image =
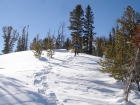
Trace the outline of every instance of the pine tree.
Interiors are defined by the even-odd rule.
[[[22,41],[22,50],[20,51],[25,51],[25,46],[26,40],[25,42],[26,37],[25,39],[26,35],[25,37],[25,30],[26,26],[25,26],[22,31],[22,36],[21,41],[22,39],[21,43]]]
[[[106,46],[101,47],[103,48],[104,55],[108,58],[111,59],[114,55],[115,57],[115,52],[116,54],[115,49],[115,44],[116,36],[115,38],[116,33],[114,32],[116,32],[115,28],[112,28],[112,31],[110,32],[109,37],[106,41]]]
[[[136,51],[134,49],[131,42],[132,42],[132,36],[134,36],[133,32],[135,31],[138,25],[140,25],[140,17],[139,13],[135,12],[131,6],[127,6],[127,7],[122,17],[120,17],[122,18],[117,20],[117,21],[121,26],[120,30],[123,34],[124,40],[126,44],[122,46],[126,47],[125,48],[125,57],[124,57],[127,61],[125,64],[125,65],[130,67],[130,63],[133,59],[135,56]],[[125,79],[129,80],[131,74],[134,74],[133,73],[133,69],[131,73],[130,73],[129,69],[126,70],[127,78]],[[135,74],[135,76],[133,78],[134,81],[137,81],[136,77],[140,74]],[[134,71],[138,72],[137,70],[135,69]],[[130,43],[127,43],[128,42]]]
[[[37,41],[36,36],[30,44],[30,50],[33,50],[34,49],[34,45]]]
[[[102,57],[103,55],[103,49],[106,45],[105,46],[106,42],[106,38],[104,37],[100,37],[102,38],[97,37],[96,40],[96,44],[95,55],[98,56]]]
[[[71,33],[72,39],[72,43],[74,39],[79,40],[77,41],[81,44],[79,45],[82,45],[82,43],[80,39],[83,35],[83,31],[84,17],[84,12],[81,5],[77,5],[75,9],[71,12],[70,13],[70,17],[69,22],[70,20],[70,27],[69,25],[68,29],[73,31]],[[81,49],[81,46],[80,47]]]
[[[106,48],[104,53],[106,57],[105,62],[104,60],[101,64],[103,67],[101,71],[103,72],[107,72],[110,73],[110,76],[115,78],[117,80],[122,81],[126,79],[125,74],[126,76],[127,67],[124,66],[128,66],[129,59],[128,61],[128,59],[129,53],[126,52],[127,48],[127,46],[124,35],[120,30],[118,26],[116,26],[116,34],[115,45],[112,49],[112,45],[110,44],[108,44]]]
[[[37,38],[34,38],[32,43],[31,44],[30,49],[33,50],[34,54],[34,55],[36,58],[40,58],[42,53],[42,48],[39,38],[39,34],[35,37]]]
[[[19,52],[17,51],[22,51],[22,43],[20,35],[18,39],[16,51]]]
[[[18,30],[13,29],[15,30],[13,30],[12,26],[8,26],[7,28],[6,26],[2,28],[4,35],[3,34],[4,42],[4,49],[2,51],[4,54],[11,53],[13,50],[14,45],[18,38],[19,34],[17,31]]]
[[[27,28],[27,34],[26,31],[26,25],[24,28],[23,26],[22,35],[19,40],[20,40],[20,47],[18,46],[16,47],[20,49],[17,49],[17,51],[26,51],[28,48],[28,37],[29,33],[28,32],[29,24]]]
[[[71,48],[71,43],[72,45],[70,38],[67,38],[65,42],[64,43],[64,49],[70,50],[69,49]]]
[[[45,46],[48,46],[48,38],[47,37],[43,39],[42,44],[42,50],[47,50],[47,47]]]
[[[131,63],[135,56],[135,52],[132,46],[132,39],[133,33],[138,25],[140,24],[140,15],[134,11],[132,7],[131,6],[127,6],[122,17],[118,19],[117,20],[116,30],[115,35],[114,52],[117,52],[115,53],[114,53],[110,56],[109,54],[111,53],[106,53],[107,57],[101,64],[103,66],[102,71],[102,72],[106,72],[110,73],[110,76],[115,78],[115,79],[119,81],[123,81],[126,80],[131,81],[129,85],[127,85],[127,92],[125,92],[126,96],[125,99],[127,102],[128,94],[130,91],[131,90],[130,85],[133,83],[131,77],[130,77],[136,69],[134,70],[130,70],[131,68]],[[133,81],[137,81],[137,79],[134,79],[140,74],[135,74],[133,78]],[[111,49],[109,49],[105,51],[109,51]],[[133,72],[130,72],[131,71]]]
[[[26,25],[23,29],[22,32],[22,36],[19,37],[18,40],[16,51],[26,51],[28,48],[28,32],[29,24],[27,28],[27,34],[25,31]]]
[[[47,48],[47,55],[49,58],[53,58],[52,57],[54,54],[54,40],[55,38],[53,34],[52,36],[50,30],[48,33],[48,45],[46,46]]]
[[[90,5],[88,5],[85,12],[86,14],[85,13],[84,26],[84,36],[87,37],[87,50],[89,50],[85,52],[91,54],[92,54],[93,47],[92,44],[93,40],[93,36],[95,33],[94,34],[93,29],[96,28],[92,25],[94,24],[93,18],[94,20],[94,15],[91,9]]]
[[[125,77],[124,77],[127,72],[127,69],[125,68],[128,68],[130,62],[134,54],[133,50],[131,49],[133,49],[131,44],[128,44],[129,41],[130,43],[132,39],[131,38],[132,32],[134,31],[135,27],[138,23],[137,24],[139,17],[138,19],[138,15],[136,15],[133,9],[129,6],[126,9],[126,10],[123,15],[120,19],[117,19],[116,31],[115,42],[113,46],[114,46],[113,49],[114,47],[114,52],[117,52],[115,53],[114,53],[110,56],[111,53],[109,53],[107,51],[111,50],[111,47],[108,46],[109,49],[105,51],[107,52],[106,54],[105,52],[106,58],[107,56],[106,62],[108,62],[107,65],[103,65],[106,66],[108,66],[109,67],[103,70],[105,72],[110,72],[112,77],[113,77],[118,80],[124,80]],[[112,64],[114,66],[109,66],[108,64]]]
[[[29,36],[28,30],[29,26],[28,24],[27,31],[25,38],[25,51],[28,50],[28,34]]]

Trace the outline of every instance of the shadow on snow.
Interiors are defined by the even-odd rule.
[[[27,84],[14,78],[7,77],[0,75],[0,102],[1,102],[0,104],[3,105],[13,105],[17,104],[32,105],[30,104],[37,105],[55,105],[57,104],[53,102],[48,100],[44,97],[39,94],[38,93],[37,91],[33,91],[24,84]]]

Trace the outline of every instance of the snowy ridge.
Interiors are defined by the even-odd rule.
[[[123,100],[123,93],[124,87],[123,83],[117,81],[110,77],[106,74],[101,73],[98,69],[100,67],[97,62],[101,59],[100,57],[90,56],[92,55],[81,54],[75,57],[74,54],[65,50],[55,50],[55,54],[52,59],[47,58],[45,50],[40,59],[36,59],[33,55],[33,51],[26,51],[13,53],[0,56],[0,105],[140,105],[140,94],[134,90],[129,94],[129,100],[126,104]]]

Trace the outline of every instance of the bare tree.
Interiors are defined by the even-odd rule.
[[[56,41],[55,46],[56,44],[56,49],[60,49],[64,47],[65,35],[64,36],[65,28],[65,23],[63,22],[64,23],[60,23],[60,25],[58,29],[58,36],[56,37]]]

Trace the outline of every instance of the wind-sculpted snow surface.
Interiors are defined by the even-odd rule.
[[[97,62],[101,59],[100,57],[90,56],[92,55],[81,54],[75,57],[74,54],[65,50],[61,49],[62,50],[55,50],[55,54],[52,59],[48,59],[46,52],[44,51],[40,59],[36,59],[33,55],[32,51],[17,52],[0,56],[0,105],[139,105],[140,103],[139,99],[140,95],[138,92],[134,91],[130,92],[129,100],[126,104],[123,100],[123,96],[124,84],[120,82],[118,82],[112,78],[107,74],[102,74],[99,70],[100,67]]]

